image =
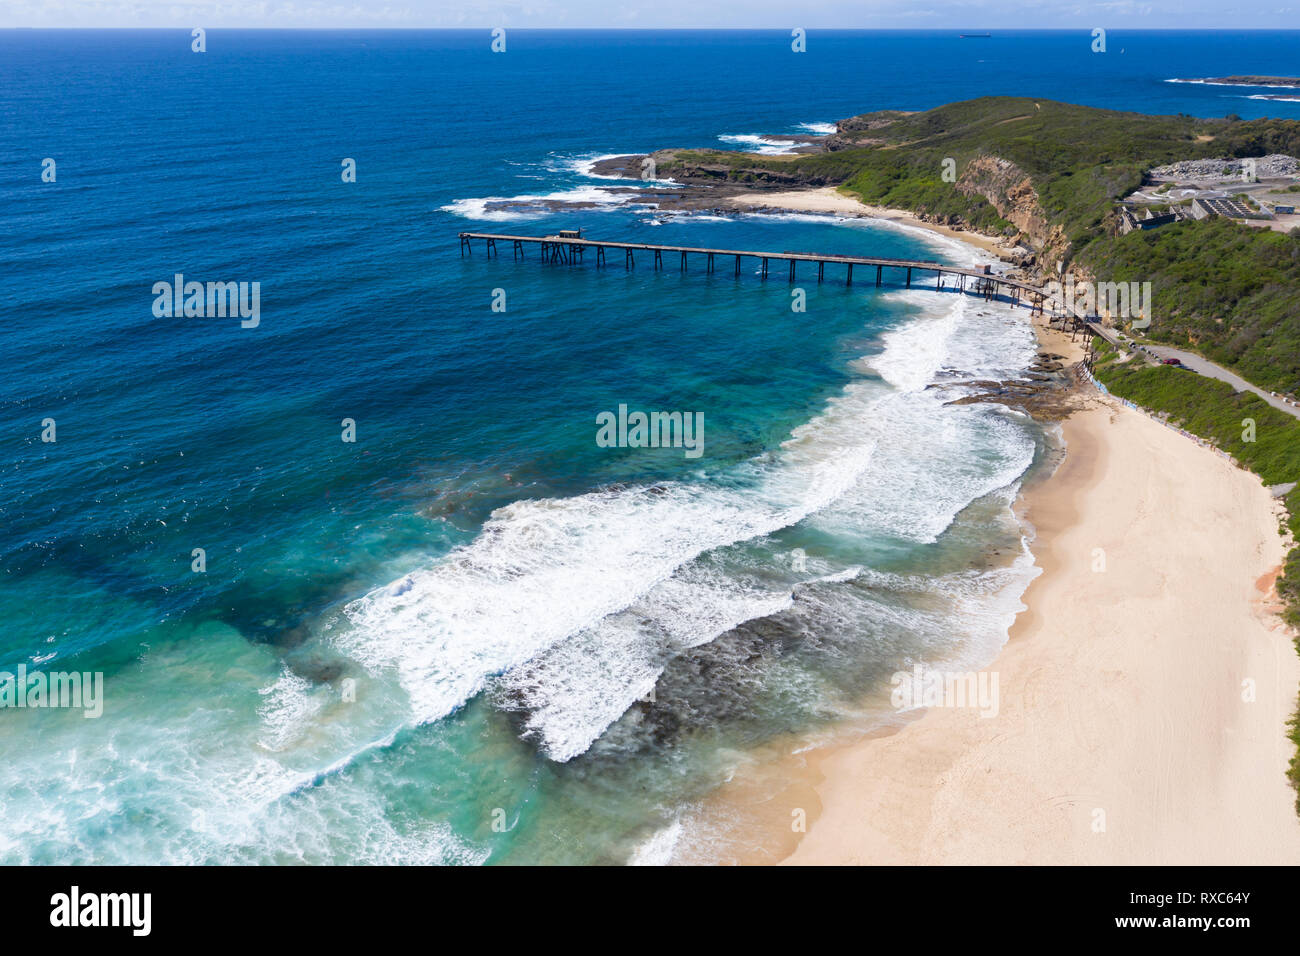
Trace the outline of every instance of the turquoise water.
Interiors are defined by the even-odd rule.
[[[0,860],[7,862],[622,862],[709,843],[699,803],[759,746],[852,720],[888,719],[878,698],[889,674],[918,660],[988,661],[1001,643],[1031,571],[1009,503],[1044,439],[1023,416],[989,405],[947,406],[969,380],[1018,375],[1034,352],[1024,313],[948,294],[804,280],[808,312],[794,314],[785,278],[571,267],[458,255],[456,231],[507,226],[536,235],[564,225],[634,241],[972,259],[970,251],[892,227],[803,217],[670,218],[622,202],[587,171],[594,156],[668,145],[737,145],[881,106],[920,108],[1033,80],[1044,95],[1136,108],[1224,112],[1225,93],[1162,81],[1205,72],[1206,37],[1156,35],[1144,59],[1087,63],[1088,81],[1061,72],[1077,38],[1013,36],[977,55],[936,36],[827,35],[824,56],[775,57],[772,35],[526,35],[494,58],[478,34],[210,33],[207,55],[166,33],[0,32],[4,83],[0,253],[12,302],[4,332],[0,476],[0,666],[105,673],[105,715],[88,720],[77,710],[0,710]],[[261,324],[246,330],[235,318],[156,318],[152,286],[174,276],[261,283]],[[599,447],[595,416],[618,408],[703,414],[704,451]],[[1286,72],[1270,37],[1255,47],[1220,36],[1216,72]],[[559,195],[595,203],[558,214],[485,214],[484,199]],[[1046,42],[1061,55],[1026,81],[1024,52]],[[756,76],[783,78],[770,101],[750,94]],[[920,78],[901,68],[924,54],[936,72]],[[605,85],[575,90],[556,65]],[[357,183],[340,181],[342,158],[357,159]],[[57,182],[39,181],[44,157],[57,159]],[[1237,96],[1230,109],[1245,115],[1264,104]],[[41,441],[44,419],[57,422],[57,442]]]

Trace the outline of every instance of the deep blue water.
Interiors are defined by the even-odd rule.
[[[670,146],[714,146],[883,108],[920,109],[981,94],[1023,94],[1147,112],[1300,116],[1300,104],[1248,99],[1253,90],[1170,84],[1169,77],[1296,72],[1296,33],[1111,33],[1101,56],[1087,33],[1011,34],[964,42],[946,34],[812,32],[801,56],[783,33],[510,32],[506,54],[491,54],[486,32],[209,32],[207,53],[193,54],[186,32],[0,31],[0,266],[7,281],[0,397],[0,665],[106,672],[106,715],[1,711],[3,860],[620,860],[727,773],[727,754],[828,722],[909,654],[987,651],[1004,627],[1008,604],[990,599],[987,622],[958,601],[943,575],[984,572],[989,546],[1019,540],[999,493],[1022,473],[1040,438],[1030,424],[992,409],[944,412],[909,391],[942,369],[1015,371],[1029,341],[1011,314],[961,319],[986,332],[962,340],[949,296],[812,285],[807,314],[792,314],[785,280],[572,267],[459,255],[458,230],[506,225],[533,234],[564,226],[640,241],[951,256],[961,253],[894,229],[798,218],[668,219],[617,205],[484,222],[472,218],[482,198],[555,195],[600,199],[613,183],[583,174],[591,157]],[[618,406],[705,414],[706,453],[597,447],[594,416]],[[154,316],[152,286],[173,277],[261,283],[261,321]],[[934,367],[860,366],[902,334]],[[785,555],[806,551],[813,577],[859,573],[842,587],[795,576]],[[342,158],[356,159],[357,183],[341,182]],[[660,704],[629,706],[656,682]],[[357,680],[357,702],[342,702],[343,679]],[[356,421],[356,443],[340,440],[343,418]],[[57,161],[57,181],[41,182],[44,158]],[[206,573],[190,570],[194,548],[206,550]],[[44,419],[56,420],[57,442],[41,441]],[[511,821],[507,834],[491,829],[495,809]]]

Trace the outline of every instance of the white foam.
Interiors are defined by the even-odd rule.
[[[315,684],[294,674],[284,666],[281,675],[275,683],[258,691],[265,698],[258,712],[264,724],[264,734],[259,742],[266,750],[275,751],[282,750],[302,733],[304,726],[318,714],[323,706]]]
[[[788,589],[778,591],[751,587],[696,565],[687,565],[626,609],[576,634],[506,676],[501,685],[522,700],[529,713],[525,730],[538,738],[546,755],[562,763],[584,752],[629,706],[652,691],[667,656],[711,641],[740,624],[790,608],[794,596]]]
[[[539,218],[553,214],[553,204],[577,203],[592,204],[584,207],[596,211],[607,211],[630,205],[645,205],[646,203],[634,194],[623,191],[616,192],[604,187],[585,185],[545,194],[529,194],[510,197],[490,197],[458,199],[440,209],[466,218],[487,221],[515,221]],[[508,203],[531,208],[513,209],[490,209],[488,205]]]
[[[559,161],[559,168],[585,177],[597,179],[622,180],[628,177],[613,175],[599,175],[594,172],[594,168],[599,162],[615,159],[629,155],[628,153],[615,153],[611,154],[591,154],[575,157],[567,157]]]
[[[1209,79],[1185,79],[1173,78],[1164,80],[1169,83],[1176,83],[1213,86],[1278,89],[1300,89],[1300,86],[1277,84],[1228,83],[1224,82],[1216,82]]]
[[[616,174],[599,174],[594,171],[596,165],[601,162],[636,154],[622,153],[588,155],[567,158],[562,161],[562,169],[590,179],[615,181],[631,184],[635,183],[647,187],[677,187],[681,184],[671,179],[645,179],[639,176],[627,176]]]
[[[394,668],[410,699],[414,719],[421,724],[445,716],[483,689],[486,679],[528,661],[564,639],[628,607],[687,562],[708,551],[778,531],[824,507],[850,487],[869,459],[872,445],[847,432],[828,445],[805,442],[796,434],[777,456],[766,456],[740,467],[727,484],[681,483],[596,492],[571,498],[516,502],[493,513],[476,539],[434,567],[411,573],[412,586],[401,595],[381,587],[345,608],[354,627],[337,638],[341,648],[374,672]]]
[[[582,752],[656,682],[667,653],[712,640],[739,624],[789,607],[791,585],[764,588],[712,577],[695,559],[813,518],[815,524],[841,532],[933,541],[970,502],[1015,480],[1032,461],[1034,445],[1026,430],[989,405],[946,406],[940,390],[926,388],[965,350],[1002,351],[985,364],[1019,369],[1032,353],[1032,332],[989,336],[1001,325],[1014,326],[1024,318],[985,310],[963,295],[913,291],[894,295],[930,308],[884,336],[884,352],[870,361],[885,381],[855,381],[776,450],[712,479],[600,491],[569,498],[519,501],[492,514],[477,538],[430,568],[413,572],[396,587],[378,588],[345,609],[353,627],[335,636],[339,647],[374,673],[394,672],[418,724],[440,719],[482,691],[493,678],[528,712],[526,732],[537,737],[548,756],[563,762]]]
[[[797,141],[755,134],[720,134],[717,138],[721,141],[742,147],[743,151],[767,155],[782,155],[792,153],[796,149],[804,144]]]
[[[1015,377],[1032,359],[1035,348],[1032,330],[1011,309],[985,311],[966,296],[956,295],[942,314],[930,313],[885,334],[883,353],[867,361],[896,391],[860,426],[877,444],[878,452],[855,487],[813,519],[819,527],[841,533],[891,536],[922,542],[937,540],[965,505],[1015,480],[1031,465],[1036,448],[1031,435],[994,405],[949,405],[946,390],[928,387],[940,380],[949,385],[962,379]],[[910,291],[890,293],[890,299],[917,303],[930,302],[944,293]]]
[[[681,836],[682,826],[680,819],[675,819],[672,823],[651,835],[634,850],[628,861],[629,866],[665,866],[671,861],[673,852]]]

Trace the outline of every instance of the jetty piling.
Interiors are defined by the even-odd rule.
[[[815,262],[818,268],[817,277],[819,284],[824,280],[826,263],[846,265],[846,285],[852,286],[854,265],[875,265],[875,286],[882,287],[885,268],[902,270],[905,287],[911,288],[914,271],[935,272],[937,290],[945,289],[945,276],[954,276],[953,290],[977,295],[988,301],[1002,295],[1015,304],[1029,305],[1032,315],[1047,315],[1046,293],[1031,284],[990,272],[987,267],[963,267],[932,261],[803,252],[771,252],[584,239],[572,231],[550,236],[522,236],[491,233],[463,232],[459,234],[460,255],[472,254],[474,240],[482,240],[487,257],[497,257],[497,241],[511,241],[515,259],[525,259],[526,244],[538,244],[543,263],[581,264],[586,248],[594,247],[596,267],[605,266],[607,249],[622,249],[625,254],[625,270],[635,268],[635,251],[652,252],[655,271],[663,268],[663,253],[679,253],[681,274],[688,272],[688,255],[705,255],[707,274],[715,273],[715,256],[728,255],[734,258],[734,276],[740,278],[744,257],[759,260],[761,280],[767,280],[771,259],[786,261],[789,265],[789,282],[796,282],[798,262]],[[1068,316],[1076,329],[1093,330],[1092,317],[1073,312]]]

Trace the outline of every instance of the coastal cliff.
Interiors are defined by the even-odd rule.
[[[964,195],[981,197],[995,209],[1000,217],[1016,227],[1015,241],[1037,251],[1048,261],[1059,259],[1064,256],[1069,244],[1063,227],[1053,224],[1043,208],[1031,177],[1011,161],[993,156],[979,156],[972,160],[954,184]]]
[[[711,189],[700,201],[757,190],[834,187],[869,204],[905,209],[924,221],[969,229],[1033,250],[1043,275],[1077,262],[1085,248],[1110,234],[1115,202],[1142,185],[1146,169],[1190,159],[1300,153],[1300,122],[1280,120],[1199,119],[1188,116],[1152,116],[1023,97],[983,97],[916,113],[886,109],[841,119],[832,134],[781,156],[708,149],[663,149],[650,154],[659,178]]]

